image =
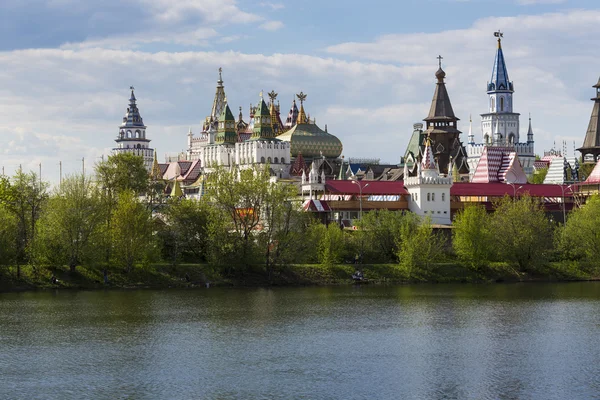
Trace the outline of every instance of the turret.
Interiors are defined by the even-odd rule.
[[[472,128],[472,118],[470,114],[469,126],[468,139],[468,143],[470,144],[474,144],[475,142],[473,133]]]
[[[226,104],[219,118],[218,123],[218,129],[217,134],[214,141],[218,144],[234,144],[237,140],[236,125],[235,120],[231,111],[228,105]]]
[[[527,143],[529,144],[533,144],[534,142],[534,138],[531,121],[531,114],[529,117],[529,124],[527,136]]]
[[[254,114],[254,125],[252,134],[251,139],[271,139],[275,136],[272,128],[271,121],[271,115],[269,110],[261,95],[259,105]]]

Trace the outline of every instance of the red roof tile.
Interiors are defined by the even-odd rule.
[[[517,196],[522,196],[527,193],[533,197],[562,197],[561,185],[564,189],[564,194],[566,198],[572,196],[572,192],[568,185],[542,184],[515,184],[514,189],[512,185],[500,183],[454,183],[449,191],[452,196],[482,196],[501,197],[505,195],[513,196],[514,192],[516,191]]]
[[[388,195],[409,194],[404,187],[403,181],[359,181],[362,188],[362,194],[366,195],[371,194]],[[359,194],[360,190],[358,184],[352,183],[354,181],[348,180],[326,180],[325,190],[329,193],[352,194]]]

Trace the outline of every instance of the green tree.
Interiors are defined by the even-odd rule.
[[[309,229],[309,234],[317,244],[317,258],[320,264],[325,266],[329,266],[343,262],[346,251],[344,232],[337,224],[330,224],[327,226],[317,222],[314,222]]]
[[[528,179],[529,183],[536,184],[541,184],[543,183],[548,171],[548,168],[542,168],[538,170]]]
[[[552,226],[545,214],[539,201],[529,196],[523,196],[516,201],[507,196],[495,204],[495,211],[491,219],[491,227],[495,240],[495,247],[498,259],[516,265],[523,272],[534,272],[536,267],[543,265],[548,258],[552,245]]]
[[[100,225],[105,219],[99,190],[89,179],[81,175],[76,175],[65,178],[56,192],[49,200],[48,205],[38,223],[38,238],[36,247],[38,255],[48,262],[69,265],[71,272],[75,271],[76,266],[96,258],[96,242],[100,229]]]
[[[144,205],[138,199],[133,191],[123,191],[119,196],[116,208],[112,215],[110,228],[112,247],[113,250],[112,255],[116,263],[122,265],[129,272],[137,262],[144,261],[149,261],[152,257],[155,247],[151,214]]]
[[[0,205],[0,265],[9,265],[16,261],[17,249],[17,233],[18,229],[16,217],[3,206]]]
[[[564,227],[557,229],[556,233],[557,241],[557,246],[564,258],[579,260],[584,260],[589,263],[600,265],[600,197],[596,195],[589,198],[584,206],[575,210],[570,214]]]
[[[163,251],[168,258],[175,265],[181,258],[193,262],[207,261],[207,252],[210,214],[209,205],[203,200],[198,201],[182,198],[184,199],[170,199],[163,210],[164,224],[160,232],[160,236],[163,243]]]
[[[425,271],[429,269],[431,264],[437,259],[442,252],[442,241],[433,231],[430,219],[423,220],[414,214],[410,213],[405,216],[400,232],[398,247],[398,256],[400,264],[408,271],[409,276],[413,276],[416,271],[421,270]]]
[[[108,159],[97,164],[95,168],[98,185],[107,192],[112,199],[119,193],[123,191],[132,191],[137,195],[141,195],[145,194],[148,188],[149,180],[149,173],[145,167],[143,158],[130,153],[120,153],[109,156]]]
[[[295,214],[299,212],[293,202],[293,198],[297,196],[297,189],[295,185],[284,183],[270,182],[267,188],[267,192],[263,200],[261,217],[263,223],[263,227],[259,235],[259,243],[263,251],[263,255],[267,272],[270,278],[272,271],[272,264],[280,260],[281,255],[283,254],[281,246],[294,245],[288,240],[297,235],[292,235],[292,229],[294,228]]]
[[[375,262],[397,262],[399,237],[403,221],[404,216],[401,212],[385,210],[376,210],[364,214],[358,224],[359,230],[355,232],[359,245],[363,250],[365,258]]]
[[[453,248],[460,261],[465,265],[474,270],[480,270],[488,264],[493,258],[494,234],[491,229],[490,224],[490,217],[483,206],[477,205],[472,206],[468,206],[455,217],[453,224]]]
[[[232,260],[237,260],[246,267],[256,262],[258,249],[255,232],[264,228],[263,209],[266,205],[271,187],[269,170],[268,166],[261,168],[246,169],[217,167],[207,178],[207,199],[219,210],[213,215],[218,219],[212,220],[211,232],[215,235],[212,245],[218,246],[217,252],[223,255],[230,255],[224,258]],[[238,253],[232,258],[233,252]]]
[[[24,173],[20,168],[11,179],[4,177],[0,177],[0,204],[11,214],[16,218],[17,224],[17,244],[16,248],[17,276],[20,276],[20,264],[29,260],[29,249],[33,248],[35,236],[35,226],[48,197],[47,192],[48,183],[42,182],[34,172]]]

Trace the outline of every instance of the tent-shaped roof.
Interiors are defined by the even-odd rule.
[[[600,161],[598,161],[595,166],[594,168],[586,180],[583,184],[600,184]]]
[[[471,182],[476,183],[507,182],[521,184],[527,183],[527,177],[518,159],[518,155],[512,148],[496,147],[487,146],[484,150],[478,162]]]

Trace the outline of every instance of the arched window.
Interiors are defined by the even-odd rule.
[[[278,159],[276,156],[274,159],[274,163],[277,164],[278,164]]]
[[[261,163],[263,163],[264,165],[265,161],[265,157],[261,157]]]
[[[504,99],[502,96],[500,99],[500,111],[504,111]]]
[[[281,160],[281,164],[285,164],[285,158],[282,157]]]
[[[514,133],[511,132],[509,135],[509,142],[510,144],[514,144],[515,140],[515,136]]]
[[[491,109],[493,113],[495,106],[495,100],[492,96],[491,101]]]
[[[141,144],[137,144],[137,148],[140,149],[141,149]]]
[[[136,130],[135,133],[135,137],[137,138],[141,138],[141,132],[138,130]]]
[[[132,134],[131,130],[128,130],[127,133],[127,138],[132,138]]]
[[[272,162],[271,157],[268,157],[267,160],[270,165]]]

